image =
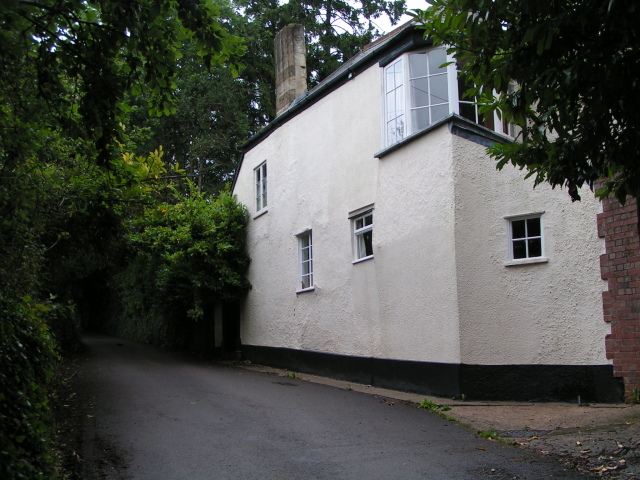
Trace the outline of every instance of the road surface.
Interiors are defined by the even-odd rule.
[[[183,354],[169,353],[156,348],[105,336],[91,335],[84,338],[87,350],[79,369],[78,400],[83,404],[78,458],[83,466],[82,479],[141,480],[256,480],[367,479],[404,480],[417,479],[440,480],[535,480],[584,478],[573,471],[566,471],[555,461],[531,452],[479,438],[466,429],[431,412],[363,393],[227,366],[221,363],[196,360]]]

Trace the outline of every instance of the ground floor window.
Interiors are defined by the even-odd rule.
[[[369,212],[365,214],[354,218],[353,221],[353,227],[355,260],[360,260],[373,256],[373,246],[372,242],[373,224],[373,212]]]
[[[313,255],[312,232],[310,230],[298,235],[299,267],[299,291],[311,289],[314,285],[313,270]]]
[[[542,222],[542,216],[538,214],[524,217],[516,217],[509,219],[510,243],[510,256],[511,260],[517,260],[535,258],[539,258],[544,256],[544,248]]]

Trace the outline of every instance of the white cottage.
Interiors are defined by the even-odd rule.
[[[541,185],[534,190],[521,171],[508,167],[499,172],[484,150],[495,141],[512,141],[510,128],[497,118],[479,119],[474,105],[461,101],[455,65],[441,66],[448,60],[444,48],[433,46],[408,24],[367,47],[314,89],[285,104],[276,119],[245,144],[245,153],[234,183],[234,193],[249,210],[248,247],[252,261],[248,275],[253,286],[240,309],[240,334],[243,357],[255,362],[362,383],[435,395],[501,399],[582,399],[619,401],[622,387],[606,357],[604,339],[611,329],[603,320],[601,295],[606,286],[600,275],[599,258],[605,247],[596,230],[597,201],[587,194],[581,203],[572,203],[566,193]],[[291,55],[294,64],[279,69],[285,73],[305,72],[299,55]],[[303,33],[289,26],[283,35],[296,39]],[[278,89],[292,96],[286,78]],[[295,41],[281,50],[301,51]]]

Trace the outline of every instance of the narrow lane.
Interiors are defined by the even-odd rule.
[[[465,429],[430,412],[399,403],[391,405],[375,396],[192,359],[187,356],[105,336],[86,336],[87,358],[82,364],[80,380],[90,405],[83,426],[85,462],[107,463],[104,456],[117,455],[123,459],[125,468],[118,466],[89,469],[96,478],[150,480],[198,480],[351,479],[508,480],[574,479],[583,478],[573,471],[565,471],[555,462],[532,453],[478,438]]]

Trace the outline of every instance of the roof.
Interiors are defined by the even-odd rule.
[[[267,137],[274,131],[289,120],[315,103],[377,62],[382,66],[387,64],[402,53],[419,45],[427,45],[431,43],[430,39],[425,39],[422,30],[418,30],[414,21],[410,21],[362,48],[360,52],[350,59],[316,86],[295,99],[289,107],[267,125],[245,142],[240,148],[244,152],[248,151]]]

